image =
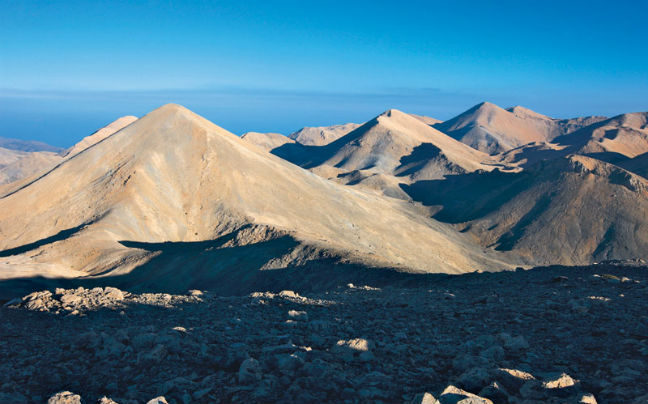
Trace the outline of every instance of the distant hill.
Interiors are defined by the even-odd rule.
[[[604,117],[591,117],[560,120],[551,118],[522,107],[515,107],[505,110],[492,103],[484,102],[447,121],[434,125],[437,129],[462,142],[478,150],[491,154],[495,154],[507,151],[532,142],[548,142],[559,136],[572,132],[586,126],[604,119]]]
[[[36,141],[7,138],[0,137],[0,148],[11,150],[26,152],[31,152],[44,151],[58,153],[63,151],[65,149],[58,147],[49,145],[43,142]]]

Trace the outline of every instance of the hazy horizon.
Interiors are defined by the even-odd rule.
[[[25,1],[5,3],[0,11],[0,32],[6,40],[0,45],[0,136],[42,141],[65,148],[118,116],[131,114],[140,116],[169,101],[181,104],[233,132],[262,131],[289,133],[302,127],[365,121],[390,107],[445,120],[485,100],[504,107],[520,105],[559,119],[587,115],[610,115],[648,110],[648,56],[641,52],[643,39],[641,23],[648,6],[638,3],[623,19],[611,18],[607,2],[571,2],[567,4],[547,4],[542,7],[505,1],[496,6],[474,2],[456,4],[411,2],[397,7],[385,2],[328,3],[323,5],[288,2],[205,3],[193,2],[160,3],[117,2],[103,3]]]

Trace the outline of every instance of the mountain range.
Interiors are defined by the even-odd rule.
[[[9,147],[0,150],[0,293],[9,295],[36,282],[95,282],[135,288],[175,291],[195,287],[237,292],[288,285],[305,288],[348,279],[437,273],[454,274],[550,265],[585,265],[604,260],[642,260],[648,257],[648,113],[629,113],[610,118],[596,116],[567,119],[550,118],[519,106],[506,109],[484,102],[447,121],[391,109],[364,123],[300,129],[289,135],[249,132],[239,137],[180,106],[170,103],[138,119],[132,116],[120,118],[64,151],[26,143],[2,142]]]

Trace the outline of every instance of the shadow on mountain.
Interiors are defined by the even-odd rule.
[[[239,246],[222,246],[235,237],[235,232],[215,240],[194,242],[178,242],[150,243],[131,241],[120,241],[123,246],[149,251],[150,259],[126,274],[88,278],[17,278],[0,281],[0,298],[4,299],[24,295],[33,291],[60,287],[71,288],[82,286],[86,288],[113,286],[131,292],[185,293],[189,289],[209,290],[222,295],[242,295],[257,291],[271,291],[276,292],[287,289],[303,292],[328,290],[351,283],[363,285],[382,286],[391,284],[406,285],[416,285],[450,276],[435,274],[408,274],[389,268],[377,268],[344,262],[332,253],[311,249],[311,260],[295,265],[278,265],[277,269],[260,269],[271,260],[292,253],[301,243],[288,235],[252,244]]]
[[[512,228],[501,236],[496,243],[497,245],[496,250],[503,251],[512,251],[516,243],[524,234],[528,226],[532,224],[539,217],[549,208],[553,195],[547,194],[539,198],[528,212],[518,220]]]
[[[0,257],[6,257],[14,255],[18,255],[38,248],[42,246],[66,239],[70,237],[91,223],[85,223],[78,226],[68,229],[63,230],[56,234],[52,236],[41,239],[32,243],[26,244],[22,246],[17,247],[0,251]]]
[[[410,154],[402,157],[399,161],[400,165],[394,170],[397,176],[407,176],[415,173],[426,165],[429,161],[434,159],[440,155],[441,149],[430,143],[422,143],[414,148]]]
[[[449,175],[445,179],[435,180],[421,180],[410,185],[400,184],[401,188],[414,200],[428,206],[438,206],[443,208],[434,215],[435,219],[449,223],[462,223],[480,218],[498,209],[512,198],[530,188],[534,182],[533,175],[526,172],[508,173],[495,170],[491,172],[478,172],[456,175]]]
[[[370,128],[378,123],[378,119],[374,118],[343,136],[326,145],[320,146],[308,146],[297,143],[287,143],[270,151],[271,153],[303,168],[309,169],[322,164],[347,144],[356,145],[357,140],[363,136]]]

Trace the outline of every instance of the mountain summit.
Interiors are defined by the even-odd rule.
[[[145,276],[148,281],[160,285],[171,285],[190,271],[197,271],[189,277],[195,282],[251,275],[244,268],[284,268],[324,256],[364,265],[397,268],[407,271],[460,273],[483,269],[499,269],[507,267],[502,254],[486,253],[448,225],[422,218],[406,203],[369,194],[328,181],[263,151],[181,106],[168,104],[152,112],[94,146],[64,162],[35,182],[0,200],[0,246],[6,259],[2,273],[5,277],[13,271],[9,267],[22,266],[17,273],[46,276],[97,276],[120,275]],[[202,246],[208,252],[199,253],[220,259],[195,258],[195,264],[182,263],[178,255]],[[160,254],[155,266],[143,275],[139,268]],[[247,249],[247,254],[231,256],[236,249]]]

